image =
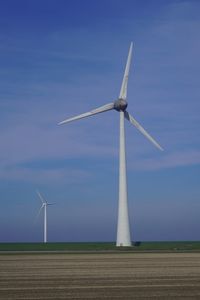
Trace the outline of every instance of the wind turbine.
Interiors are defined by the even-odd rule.
[[[65,120],[59,123],[59,125],[68,123],[69,122],[77,120],[97,114],[105,112],[113,109],[120,113],[120,138],[119,161],[119,194],[118,213],[117,236],[116,246],[131,246],[131,240],[129,218],[128,210],[127,191],[126,164],[125,138],[124,118],[126,119],[133,125],[155,146],[162,151],[163,149],[130,114],[127,110],[128,103],[127,102],[127,88],[129,72],[131,60],[132,53],[133,43],[131,43],[129,51],[126,65],[122,83],[120,93],[118,99],[111,103],[102,106],[88,112],[82,114]]]
[[[42,203],[41,207],[40,208],[37,216],[39,216],[40,212],[41,214],[42,209],[44,209],[44,243],[47,243],[47,207],[50,205],[54,205],[54,203],[48,203],[42,196],[39,191],[36,191],[36,192]]]

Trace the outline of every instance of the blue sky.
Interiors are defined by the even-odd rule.
[[[42,216],[34,223],[40,204],[35,192],[36,188],[51,202],[56,202],[55,206],[49,208],[49,241],[115,241],[116,231],[118,196],[118,156],[119,114],[113,111],[60,127],[56,123],[66,118],[92,109],[117,99],[130,43],[134,44],[128,91],[129,112],[152,134],[165,150],[162,154],[155,148],[128,123],[126,125],[130,218],[133,240],[199,240],[200,218],[200,190],[199,186],[200,164],[200,143],[199,139],[200,119],[200,81],[199,77],[200,29],[200,1],[132,1],[120,0],[94,1],[90,0],[58,1],[7,1],[0,3],[0,128],[0,197],[1,201],[0,220],[0,241],[42,241]]]

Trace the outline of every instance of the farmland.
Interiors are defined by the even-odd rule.
[[[172,299],[200,299],[200,253],[140,253],[109,253],[83,254],[79,253],[63,254],[8,254],[0,255],[0,299],[8,300],[37,299]]]

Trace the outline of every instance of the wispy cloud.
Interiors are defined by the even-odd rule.
[[[158,170],[170,168],[182,167],[196,165],[200,164],[200,151],[194,151],[181,152],[176,152],[164,155],[164,156],[157,158],[159,157],[149,158],[144,158],[140,161],[139,162],[136,160],[130,164],[129,163],[129,168],[143,170],[147,170],[151,171],[154,170]]]
[[[57,30],[48,33],[42,41],[42,48],[34,47],[34,40],[24,43],[23,37],[17,38],[14,42],[16,53],[24,53],[18,57],[23,67],[17,64],[9,65],[4,83],[4,87],[1,102],[1,127],[0,131],[1,137],[0,155],[1,177],[9,178],[27,178],[27,172],[32,179],[37,172],[31,169],[25,170],[22,165],[34,161],[46,159],[54,160],[78,157],[83,158],[89,157],[104,158],[118,155],[118,116],[113,112],[80,123],[62,127],[57,127],[57,122],[68,116],[89,110],[115,99],[119,91],[124,64],[130,37],[133,38],[131,28],[126,44],[120,44],[115,36],[111,38],[115,45],[119,44],[118,51],[113,52],[110,41],[110,33],[97,35],[92,30],[82,29],[81,38],[79,27],[65,30]],[[131,73],[129,89],[129,110],[162,145],[167,150],[161,155],[151,158],[147,156],[152,154],[152,148],[127,124],[127,146],[129,152],[133,151],[135,157],[134,164],[139,169],[152,169],[156,170],[194,164],[199,164],[199,142],[197,138],[199,130],[199,83],[198,78],[200,42],[199,38],[200,22],[198,18],[192,18],[196,10],[196,2],[183,1],[178,3],[168,5],[162,17],[154,22],[147,28],[143,25],[140,35],[135,35],[133,66]],[[7,47],[13,48],[13,42],[8,38],[4,48],[0,47],[2,53]],[[40,172],[42,177],[47,177],[47,169]],[[134,25],[134,20],[124,20],[122,22]],[[50,176],[58,175],[59,171],[55,168]],[[100,31],[100,27],[96,26],[95,30]],[[5,35],[0,37],[5,40]],[[82,42],[87,39],[87,43]]]
[[[9,167],[1,168],[0,175],[0,179],[3,180],[9,180],[19,182],[26,182],[36,184],[38,185],[43,184],[65,185],[69,185],[82,183],[91,178],[91,176],[90,172],[80,169],[61,168],[47,169],[41,169],[43,168],[38,169],[13,166]]]

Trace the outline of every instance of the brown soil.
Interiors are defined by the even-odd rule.
[[[120,254],[18,254],[0,255],[0,299],[4,300],[29,299],[56,299],[122,299],[126,300],[131,299],[192,299],[200,299],[200,253],[142,253],[144,254],[135,253],[125,254]]]

